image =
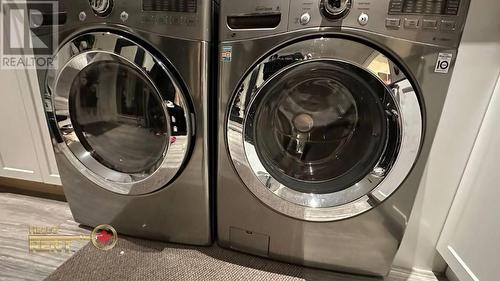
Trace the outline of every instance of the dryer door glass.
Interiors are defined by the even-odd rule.
[[[87,151],[91,152],[92,156],[108,168],[125,173],[146,173],[157,166],[162,157],[163,152],[168,145],[169,133],[167,119],[162,107],[159,95],[152,84],[133,68],[125,64],[120,64],[116,62],[100,62],[88,66],[78,73],[72,84],[69,101],[72,123],[78,138]]]
[[[57,67],[49,70],[47,76],[47,91],[53,103],[56,125],[59,130],[54,138],[59,142],[58,147],[77,170],[98,186],[116,193],[131,195],[151,193],[165,187],[178,175],[188,155],[192,136],[190,124],[192,114],[188,105],[187,94],[173,72],[174,68],[161,61],[141,45],[123,36],[107,32],[94,32],[78,36],[61,47],[54,59]]]
[[[348,188],[370,173],[379,160],[387,142],[387,118],[383,105],[388,90],[373,76],[355,66],[335,61],[316,61],[297,65],[276,76],[263,87],[251,107],[257,109],[252,117],[254,123],[246,130],[253,129],[256,150],[260,160],[268,172],[277,180],[288,187],[304,193],[330,193]]]

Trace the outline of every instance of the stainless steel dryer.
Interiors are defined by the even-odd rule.
[[[124,234],[174,242],[204,245],[211,243],[211,221],[209,197],[208,164],[207,112],[209,47],[212,9],[212,1],[184,0],[161,1],[65,0],[59,2],[58,14],[42,11],[36,31],[38,37],[50,36],[51,23],[59,24],[59,47],[54,57],[55,67],[49,70],[39,69],[39,78],[49,124],[52,130],[53,142],[64,191],[75,220],[85,225],[93,226],[105,223],[111,225]],[[37,21],[37,13],[31,19]]]
[[[399,0],[287,0],[253,1],[221,1],[219,92],[219,137],[217,198],[218,240],[221,246],[266,257],[315,267],[369,275],[383,276],[388,273],[404,232],[445,100],[469,4],[466,0],[415,1]]]

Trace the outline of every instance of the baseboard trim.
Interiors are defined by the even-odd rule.
[[[66,201],[63,190],[62,186],[58,185],[54,185],[36,182],[24,180],[15,179],[11,178],[0,177],[0,192],[9,193],[13,193],[26,195],[56,200],[61,201]]]
[[[389,280],[398,280],[404,281],[402,280],[415,281],[441,281],[445,280],[442,275],[433,272],[428,270],[424,270],[416,268],[410,270],[396,267],[392,269],[389,275]]]

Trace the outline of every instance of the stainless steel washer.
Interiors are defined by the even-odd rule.
[[[85,1],[76,1],[60,1],[58,14],[43,14],[44,19],[59,16],[59,47],[54,56],[55,66],[52,70],[39,69],[40,86],[44,97],[48,121],[52,131],[54,147],[65,193],[75,220],[86,225],[110,224],[123,234],[181,243],[204,245],[212,243],[208,162],[208,117],[209,63],[213,1],[150,1]],[[50,21],[43,21],[43,25],[35,30],[38,36],[51,36],[45,30],[51,30]]]
[[[371,275],[383,276],[388,273],[405,229],[445,99],[468,7],[468,1],[424,1],[418,5],[411,1],[398,0],[370,1],[329,0],[304,1],[275,0],[271,1],[225,1],[221,2],[219,92],[219,144],[217,196],[218,239],[221,246],[262,256],[315,267]]]

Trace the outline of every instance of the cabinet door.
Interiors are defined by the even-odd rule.
[[[490,281],[499,280],[500,242],[500,183],[497,177],[499,173],[500,145],[500,87],[500,78],[494,93],[470,158],[442,233],[437,248],[452,270],[461,281],[469,280],[478,281]]]
[[[44,105],[41,97],[36,70],[32,69],[26,69],[20,77],[20,81],[25,81],[24,91],[27,96],[26,100],[30,101],[35,116],[31,125],[36,132],[35,137],[35,149],[37,154],[43,182],[48,184],[61,185],[61,183],[53,149],[48,125],[45,114]]]
[[[38,88],[35,71],[28,69],[18,70],[0,70],[0,86],[2,84],[0,108],[0,176],[47,183],[52,184],[60,184],[59,178],[44,114],[43,107]]]
[[[42,182],[50,184],[61,184],[58,173],[42,102],[35,69],[22,69],[0,70],[1,99],[0,104],[0,176]],[[19,42],[23,42],[24,28],[30,23],[18,24],[28,18],[18,14],[16,24],[11,25],[11,30],[15,30],[14,34]],[[32,56],[32,51],[28,49],[26,56]]]
[[[35,138],[36,132],[33,132],[30,122],[33,122],[35,116],[33,110],[25,100],[26,96],[22,93],[21,88],[29,85],[22,85],[21,77],[23,70],[0,70],[0,85],[2,85],[2,92],[0,106],[0,132],[2,137],[0,139],[0,163],[1,167],[0,176],[43,182],[35,148]]]

